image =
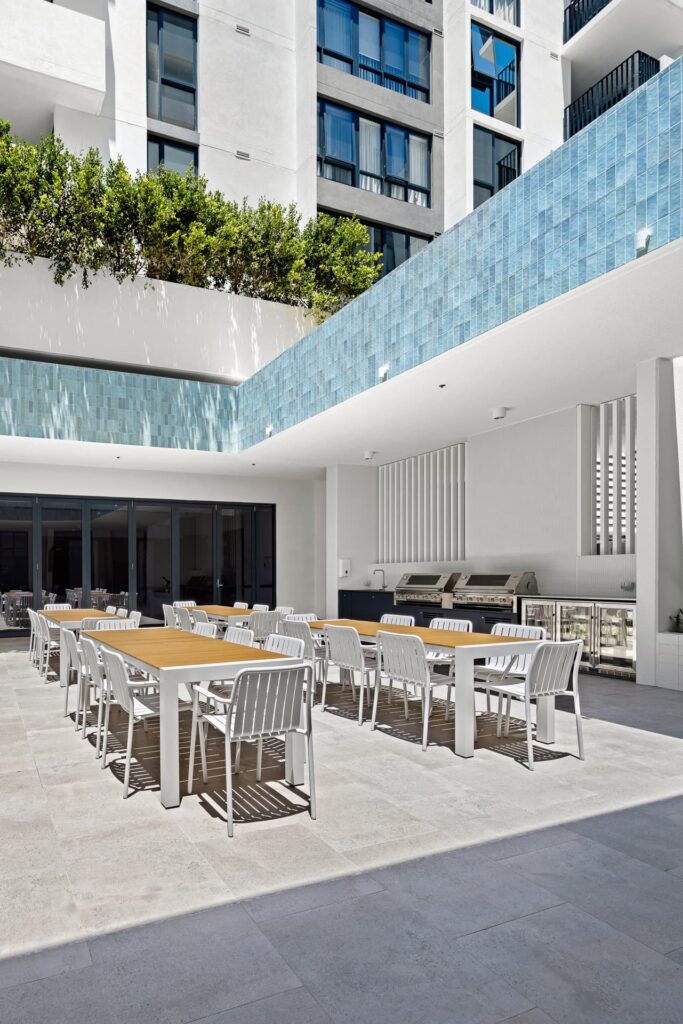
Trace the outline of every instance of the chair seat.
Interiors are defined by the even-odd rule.
[[[160,712],[160,699],[158,695],[154,694],[141,697],[137,694],[133,695],[133,714],[136,719],[140,719],[159,716]]]
[[[480,666],[482,667],[475,667],[474,677],[475,685],[484,685],[488,687],[496,685],[503,677],[513,683],[523,678],[514,672],[508,673],[503,669],[494,667]]]

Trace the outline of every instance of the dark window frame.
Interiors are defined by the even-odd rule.
[[[487,115],[501,123],[517,128],[521,128],[521,75],[522,45],[519,41],[507,36],[496,28],[481,23],[472,18],[470,25],[471,74],[470,85],[470,108],[480,113],[486,113],[477,110],[472,101],[472,92],[477,81],[492,83],[492,93],[491,112]],[[499,77],[493,77],[475,69],[473,47],[473,34],[475,27],[486,32],[515,50],[515,82],[510,91],[515,91],[515,122],[512,124],[496,117],[494,112],[496,104],[495,99],[496,86],[500,84],[505,88],[505,80]]]
[[[351,14],[352,55],[344,54],[326,45],[324,27],[325,0],[317,0],[317,25],[316,50],[318,63],[326,64],[324,57],[327,56],[346,65],[350,74],[389,90],[414,99],[420,102],[431,103],[432,83],[432,57],[431,34],[417,27],[366,8],[350,0]],[[363,61],[359,46],[359,17],[360,13],[379,21],[380,67],[376,68]],[[409,44],[410,32],[425,38],[429,64],[427,87],[413,80],[408,74]],[[401,76],[386,68],[385,55],[385,28],[387,24],[400,28],[403,32],[403,43],[405,75]]]
[[[149,154],[149,147],[150,143],[158,144],[160,148],[160,158],[156,167],[164,165],[163,152],[166,145],[170,145],[184,148],[192,152],[194,160],[194,170],[195,174],[199,174],[199,147],[179,140],[159,135],[155,133],[148,133],[147,140],[148,153],[147,162],[148,172],[153,173],[157,168],[150,167]]]
[[[318,98],[318,140],[317,169],[318,177],[325,178],[323,171],[326,166],[338,168],[351,173],[350,187],[361,189],[360,179],[361,173],[381,182],[382,190],[379,194],[365,189],[372,194],[378,194],[404,202],[409,202],[408,192],[412,190],[426,196],[426,204],[411,204],[431,209],[432,178],[432,137],[423,133],[389,121],[384,121],[371,117],[338,103]],[[386,148],[386,128],[403,132],[408,140],[411,134],[427,141],[429,161],[429,183],[427,187],[389,173],[387,169]],[[324,117],[327,106],[352,114],[355,143],[355,162],[346,161],[327,154],[326,147]],[[359,122],[361,118],[380,126],[381,164],[381,173],[379,177],[371,172],[361,171],[359,148]],[[402,186],[404,190],[404,199],[391,195],[388,186]]]
[[[157,15],[157,42],[159,57],[159,99],[157,111],[149,111],[149,101],[147,112],[148,116],[160,121],[166,121],[161,115],[161,86],[166,85],[192,94],[194,99],[194,123],[191,130],[196,130],[198,121],[198,65],[197,18],[191,16],[178,11],[166,9],[153,3],[147,3],[147,16],[151,12]],[[186,20],[192,27],[194,48],[193,53],[193,80],[191,84],[164,73],[164,21],[167,14],[180,19]],[[150,77],[149,62],[147,60],[147,80],[149,83]]]
[[[519,140],[513,139],[506,135],[481,126],[475,123],[473,131],[473,189],[480,188],[490,192],[488,199],[492,197],[521,175],[522,144]],[[496,184],[495,180],[496,176],[493,172],[494,186],[489,182],[476,178],[476,160],[474,156],[474,149],[477,131],[483,133],[491,137],[494,141],[497,139],[509,144],[513,147],[517,155],[517,164],[515,176],[502,184]],[[507,157],[495,163],[495,143],[492,147],[492,158],[491,167],[494,172],[497,167],[500,171],[500,166]],[[483,204],[474,203],[474,209]]]

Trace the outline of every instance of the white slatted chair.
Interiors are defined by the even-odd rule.
[[[310,629],[309,620],[299,619],[295,616],[290,616],[280,625],[283,635],[300,639],[304,645],[304,652],[303,656],[313,669],[313,691],[314,697],[318,680],[322,674],[326,650],[325,644],[317,643]]]
[[[523,654],[515,657],[503,656],[488,658],[483,665],[475,667],[475,688],[486,692],[487,706],[487,713],[491,713],[490,696],[490,683],[501,682],[504,677],[512,676],[519,680],[525,678],[532,658],[532,654]],[[532,639],[543,640],[547,638],[546,630],[542,627],[509,623],[495,623],[491,630],[491,635],[516,639]]]
[[[435,618],[430,621],[429,628],[460,632],[466,632],[471,633],[473,629],[472,621],[452,618]],[[429,651],[427,655],[428,661],[434,665],[439,664],[443,666],[448,663],[450,670],[450,676],[454,677],[454,662],[452,653]],[[448,720],[449,716],[451,690],[449,686],[446,697],[445,704],[444,720]]]
[[[267,612],[270,610],[268,605],[264,604],[254,604],[252,608],[253,612]]]
[[[498,735],[500,735],[503,696],[507,698],[506,736],[509,732],[510,706],[513,699],[525,704],[525,712],[529,770],[534,770],[534,761],[532,735],[531,702],[541,697],[555,697],[561,694],[573,697],[578,742],[579,758],[585,760],[578,685],[578,678],[583,649],[583,641],[566,641],[562,642],[542,641],[531,656],[525,679],[520,681],[498,682],[489,688],[499,696],[498,717]]]
[[[318,615],[314,612],[306,612],[304,613],[292,613],[287,616],[287,620],[292,621],[305,622],[318,621]]]
[[[82,656],[89,678],[89,686],[96,692],[98,707],[98,714],[96,730],[96,743],[95,748],[96,758],[99,758],[102,742],[102,734],[104,710],[106,699],[106,684],[103,665],[98,656],[98,650],[93,640],[88,637],[82,636],[81,641]],[[83,732],[85,736],[85,719],[86,713],[84,709],[84,725]]]
[[[415,622],[414,616],[394,613],[384,613],[380,619],[380,624],[396,626],[415,627]],[[365,650],[369,652],[372,651],[376,653],[377,646],[376,642],[363,640],[362,643]]]
[[[36,621],[36,614],[34,610],[30,608],[27,608],[30,626],[30,637],[28,655],[30,661],[35,667],[37,664],[38,632],[39,627]]]
[[[432,700],[432,692],[438,686],[449,686],[450,677],[435,673],[428,660],[422,639],[417,636],[396,634],[379,631],[377,635],[380,670],[391,679],[403,684],[404,708],[406,719],[408,715],[407,686],[412,685],[420,691],[422,697],[423,731],[422,749],[426,751],[428,740],[428,726]],[[381,675],[375,690],[372,720],[372,728],[376,729],[378,703]]]
[[[110,706],[113,698],[120,707],[129,716],[125,765],[123,798],[126,799],[128,795],[134,725],[136,721],[142,721],[154,717],[159,717],[159,698],[158,694],[144,695],[136,693],[136,687],[141,685],[130,680],[123,658],[116,652],[106,650],[102,651],[107,684],[107,693],[103,745],[103,761],[102,768],[106,767],[107,748]]]
[[[285,657],[300,659],[304,659],[304,642],[300,639],[295,637],[291,637],[281,634],[275,633],[268,636],[265,640],[262,646],[263,650],[269,652]]]
[[[107,614],[115,615],[117,611],[116,606],[110,604],[104,609]]]
[[[273,611],[260,611],[254,610],[249,618],[249,628],[253,631],[255,643],[262,644],[269,635],[277,633],[280,623],[280,614]]]
[[[142,614],[139,610],[135,610],[130,612],[129,619],[134,622],[137,628],[140,628]]]
[[[47,677],[49,669],[49,660],[52,653],[59,652],[60,646],[59,638],[51,631],[50,626],[44,615],[37,613],[36,618],[38,629],[37,641],[38,647],[38,665],[40,673],[47,682]]]
[[[173,607],[177,609],[182,607],[189,608],[196,607],[196,600],[179,600],[173,602]]]
[[[244,627],[234,626],[229,626],[225,631],[223,639],[226,642],[252,647],[254,642],[254,634],[252,630]]]
[[[194,623],[201,622],[209,622],[209,618],[207,612],[201,609],[194,608],[190,612],[191,616]]]
[[[43,611],[47,612],[51,611],[72,610],[72,604],[64,602],[62,603],[49,603],[44,605]]]
[[[246,610],[250,607],[247,602],[238,601],[234,601],[233,608],[238,609]]]
[[[191,632],[195,635],[207,638],[216,638],[217,636],[218,627],[215,623],[203,622],[195,622],[192,628]]]
[[[177,624],[179,629],[189,632],[192,632],[193,624],[192,618],[188,609],[186,606],[178,606],[175,610]]]
[[[121,618],[128,618],[128,612],[127,608],[123,607],[119,607],[116,611],[116,615]]]
[[[360,691],[358,705],[358,724],[363,725],[364,703],[366,692],[368,701],[372,687],[371,676],[376,673],[377,667],[375,651],[368,652],[361,644],[358,632],[354,627],[346,626],[328,625],[325,629],[326,654],[324,668],[321,710],[325,712],[327,687],[329,680],[329,668],[331,664],[338,667],[340,674],[340,685],[345,685],[347,677],[351,685],[353,700],[356,698],[355,673],[359,674]]]
[[[116,617],[118,618],[106,619],[97,619],[95,628],[97,631],[110,630],[132,629],[136,628],[135,622],[129,619],[125,619]]]
[[[211,726],[225,736],[225,749],[227,821],[228,837],[234,834],[231,743],[253,740],[259,740],[256,780],[261,780],[261,752],[263,739],[291,734],[302,734],[306,737],[310,795],[310,814],[312,819],[316,819],[316,808],[312,724],[312,670],[308,665],[295,668],[244,670],[237,675],[230,696],[219,701],[222,712],[197,714],[195,729],[199,731],[203,779],[208,782],[204,730]],[[214,701],[213,693],[198,685],[195,690],[194,701],[198,708],[200,695]],[[194,761],[194,728],[188,780],[188,791],[192,792]]]
[[[163,604],[162,608],[164,619],[164,625],[167,627],[177,628],[177,622],[174,609],[171,605]]]
[[[80,715],[82,703],[82,689],[85,670],[81,650],[77,642],[75,632],[69,629],[64,631],[64,638],[67,660],[64,711],[64,717],[68,716],[68,706],[72,675],[75,674],[76,691],[77,695],[75,717],[75,731],[79,729]]]
[[[287,606],[281,606],[279,605],[275,607],[274,611],[278,613],[282,618],[292,615],[294,611],[293,607]]]

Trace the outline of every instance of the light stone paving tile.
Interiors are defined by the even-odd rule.
[[[82,741],[72,726],[66,729],[50,728],[27,732],[27,737],[35,763],[39,770],[44,768],[57,767],[65,764],[82,763],[94,766],[93,751],[89,743]]]
[[[11,879],[18,878],[25,874],[60,873],[64,870],[64,857],[57,836],[47,814],[45,818],[31,819],[21,818],[4,820],[0,829],[0,878]]]
[[[369,897],[261,923],[260,926],[326,1012],[338,1024],[411,1024],[417,1021],[460,1024],[495,1024],[504,1018],[531,1008],[534,1004],[462,950],[448,944],[424,916],[409,909],[386,892]]]
[[[82,937],[82,927],[76,904],[66,874],[60,873],[56,865],[53,869],[38,873],[27,867],[24,873],[8,876],[0,869],[0,956],[6,958],[50,946],[58,946]]]
[[[659,1024],[680,1024],[683,995],[683,969],[665,957],[575,907],[566,904],[459,939],[458,945],[491,969],[495,976],[509,983],[560,1024],[642,1024],[655,1021]]]
[[[683,879],[620,853],[593,841],[578,838],[558,846],[529,852],[500,862],[500,866],[506,876],[508,868],[516,877],[514,888],[524,878],[557,894],[559,898],[580,907],[606,923],[658,951],[665,953],[683,946]]]

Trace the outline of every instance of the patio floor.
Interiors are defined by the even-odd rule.
[[[357,727],[349,695],[331,687],[334,709],[314,712],[319,818],[311,822],[306,798],[281,784],[283,746],[272,742],[264,757],[264,781],[255,783],[255,759],[248,753],[237,781],[235,839],[225,836],[221,743],[210,744],[210,782],[169,812],[158,804],[157,729],[137,727],[132,795],[122,801],[122,759],[101,770],[92,747],[62,715],[63,692],[55,681],[45,685],[21,651],[0,647],[0,1021],[10,1024],[271,1024],[606,1024],[681,1024],[683,1000],[683,695],[612,680],[582,679],[587,762],[577,761],[573,715],[559,712],[555,747],[536,746],[537,766],[533,775],[524,766],[525,747],[519,727],[507,741],[496,740],[493,720],[481,721],[481,745],[470,762],[454,758],[451,723],[444,725],[436,707],[429,751],[420,751],[418,709],[404,722],[399,701],[381,707],[383,731]],[[187,771],[188,730],[182,730],[182,772]],[[113,722],[120,740],[125,723]]]

